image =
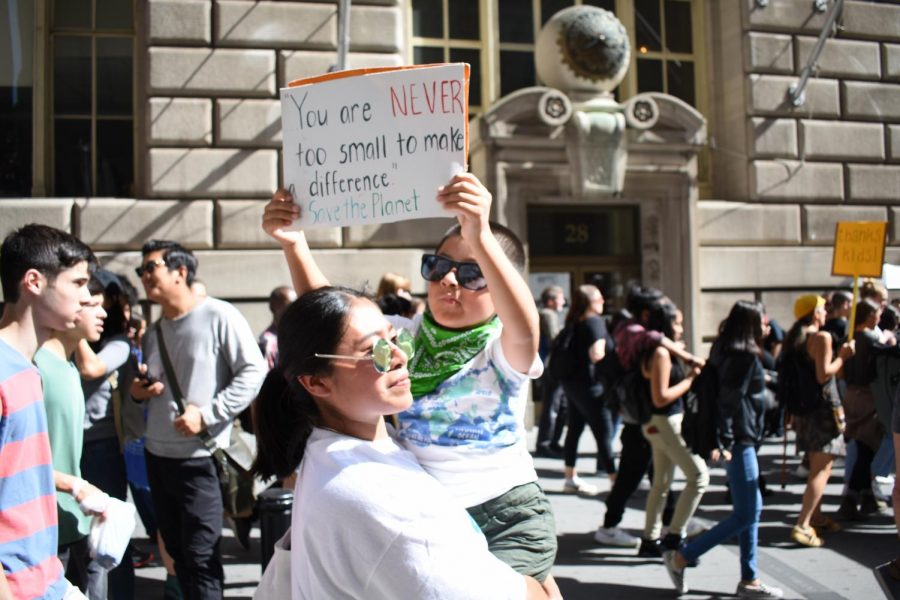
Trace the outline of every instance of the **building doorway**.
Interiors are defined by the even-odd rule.
[[[537,205],[528,207],[527,220],[530,268],[529,284],[536,301],[546,285],[560,285],[566,292],[567,299],[571,299],[575,287],[586,283],[596,285],[605,296],[607,314],[625,307],[627,291],[633,286],[641,283],[641,271],[639,210],[637,206],[559,206]]]

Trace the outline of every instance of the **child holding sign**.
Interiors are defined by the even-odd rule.
[[[538,356],[538,315],[522,273],[525,253],[513,232],[489,222],[491,195],[476,177],[465,172],[438,189],[437,200],[458,222],[439,243],[435,254],[423,255],[421,273],[428,281],[428,312],[411,320],[389,316],[394,327],[404,327],[415,333],[415,353],[409,365],[414,404],[400,415],[399,439],[417,458],[421,465],[464,505],[485,534],[492,553],[518,571],[539,580],[552,598],[562,597],[550,573],[556,552],[555,524],[550,504],[538,484],[533,464],[526,447],[524,417],[528,379],[540,376],[543,367]],[[279,189],[264,211],[263,229],[282,245],[297,293],[301,294],[329,284],[314,261],[303,233],[286,230],[300,215],[289,193]]]

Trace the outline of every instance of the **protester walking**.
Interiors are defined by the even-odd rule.
[[[841,346],[836,357],[832,356],[832,336],[821,329],[826,320],[825,299],[813,294],[799,296],[794,305],[795,322],[785,337],[780,382],[788,397],[782,399],[793,414],[798,451],[808,453],[810,467],[801,509],[790,536],[796,543],[810,547],[821,547],[824,543],[818,532],[839,530],[840,526],[821,512],[821,503],[825,487],[830,476],[834,458],[845,454],[843,435],[845,423],[843,410],[834,378],[854,352],[854,342],[850,341]],[[798,410],[799,402],[806,398],[813,398],[812,405]],[[800,383],[795,389],[784,389],[791,378]],[[788,377],[788,370],[797,374],[796,378]]]
[[[718,393],[716,403],[718,447],[712,451],[711,459],[716,463],[724,459],[734,512],[709,530],[692,539],[678,550],[667,551],[664,555],[665,566],[678,592],[687,593],[684,577],[685,568],[714,547],[735,537],[739,539],[741,578],[735,594],[740,598],[782,598],[783,590],[765,584],[758,577],[757,561],[758,529],[762,507],[762,497],[759,487],[759,467],[756,448],[764,439],[766,404],[766,379],[761,359],[762,353],[764,308],[759,303],[740,300],[734,305],[725,321],[721,325],[706,368],[715,368]]]
[[[694,378],[700,373],[700,367],[695,365],[687,369],[663,347],[659,346],[639,357],[644,393],[651,403],[652,415],[642,430],[652,449],[654,473],[652,486],[647,498],[645,521],[642,544],[653,545],[661,549],[676,549],[683,544],[688,524],[710,480],[705,462],[687,448],[681,433],[684,411],[683,396],[689,391]],[[651,312],[646,329],[659,332],[672,341],[679,342],[683,334],[682,314],[672,302],[660,301]],[[676,465],[684,474],[687,483],[678,498],[665,540],[661,540],[663,506],[674,476]]]

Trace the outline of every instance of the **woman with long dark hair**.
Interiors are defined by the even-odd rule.
[[[731,515],[681,548],[664,554],[666,567],[679,593],[685,593],[684,568],[714,547],[735,537],[739,538],[741,577],[736,593],[740,598],[781,598],[782,590],[768,586],[759,580],[756,564],[759,520],[762,508],[762,498],[759,488],[759,469],[756,447],[764,438],[766,403],[765,391],[766,383],[761,357],[762,353],[764,308],[760,303],[740,300],[732,308],[727,318],[722,322],[706,368],[715,368],[718,384],[717,413],[718,448],[713,450],[710,458],[714,461],[725,460],[733,507]]]
[[[390,438],[383,416],[401,412],[413,404],[407,361],[412,351],[369,298],[345,288],[321,287],[299,297],[286,311],[278,327],[281,366],[270,373],[255,403],[258,452],[255,469],[264,476],[285,477],[297,471],[291,530],[291,598],[332,598],[389,599],[407,597],[476,598],[547,598],[538,581],[518,574],[488,551],[487,543],[460,503],[420,466],[413,455]]]
[[[881,345],[881,336],[875,331],[882,308],[871,299],[863,299],[857,304],[855,317],[853,338],[856,344],[856,354],[844,365],[844,379],[848,385],[842,402],[846,418],[845,439],[854,441],[856,445],[856,458],[849,470],[847,489],[837,513],[844,520],[860,520],[864,514],[880,511],[871,487],[871,466],[876,453],[881,446],[884,430],[876,412],[875,397],[870,385],[876,378],[875,352]]]
[[[681,434],[684,411],[683,396],[689,391],[694,378],[700,373],[700,367],[695,365],[688,369],[664,347],[660,346],[644,352],[640,359],[640,367],[646,394],[651,401],[652,415],[649,421],[642,426],[642,432],[652,448],[653,480],[647,499],[642,546],[654,545],[663,549],[677,549],[683,544],[689,520],[695,511],[708,484],[709,477],[705,462],[689,450]],[[669,339],[679,343],[683,334],[682,313],[671,301],[663,300],[652,309],[646,328],[661,333]],[[679,496],[665,539],[661,540],[663,507],[673,479],[676,466],[685,474],[685,487]]]
[[[606,473],[612,481],[615,477],[616,469],[612,447],[614,431],[614,415],[604,403],[605,383],[595,375],[595,365],[611,351],[614,343],[602,318],[604,299],[599,289],[593,285],[581,285],[574,292],[571,306],[566,317],[566,326],[574,328],[572,346],[576,359],[576,369],[573,377],[562,381],[563,388],[568,404],[567,432],[564,444],[565,481],[563,491],[571,493],[597,493],[596,487],[586,483],[578,477],[576,469],[577,452],[579,440],[586,423],[590,428],[596,440],[598,452],[598,470]]]
[[[824,543],[817,531],[836,531],[841,528],[821,512],[821,502],[835,456],[842,456],[846,453],[843,437],[844,417],[835,378],[845,363],[854,353],[855,344],[852,340],[841,346],[835,358],[832,353],[832,337],[821,329],[826,319],[825,298],[812,294],[800,296],[795,302],[794,314],[797,319],[785,338],[783,362],[793,361],[797,368],[807,370],[812,376],[805,378],[818,388],[807,392],[821,395],[821,402],[806,415],[794,415],[798,451],[808,453],[810,466],[807,483],[797,521],[790,534],[792,540],[803,546],[821,547]]]

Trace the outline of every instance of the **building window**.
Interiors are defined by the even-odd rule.
[[[50,105],[51,173],[53,194],[57,196],[108,196],[131,197],[135,195],[135,132],[134,72],[135,36],[133,0],[54,0],[51,13],[50,46],[52,101]]]
[[[0,0],[0,11],[5,18],[0,18],[0,43],[4,47],[0,55],[0,197],[17,197],[30,196],[32,187],[33,117],[34,4],[30,1],[12,0]]]
[[[615,94],[622,100],[641,92],[656,91],[672,94],[703,111],[698,49],[703,45],[698,40],[697,22],[702,14],[702,0],[411,0],[411,35],[412,59],[416,64],[464,60],[472,65],[472,94],[469,101],[474,115],[501,97],[522,88],[538,84],[534,60],[535,43],[542,26],[558,11],[574,5],[592,5],[615,13],[629,32],[633,50],[633,62],[627,77]]]

